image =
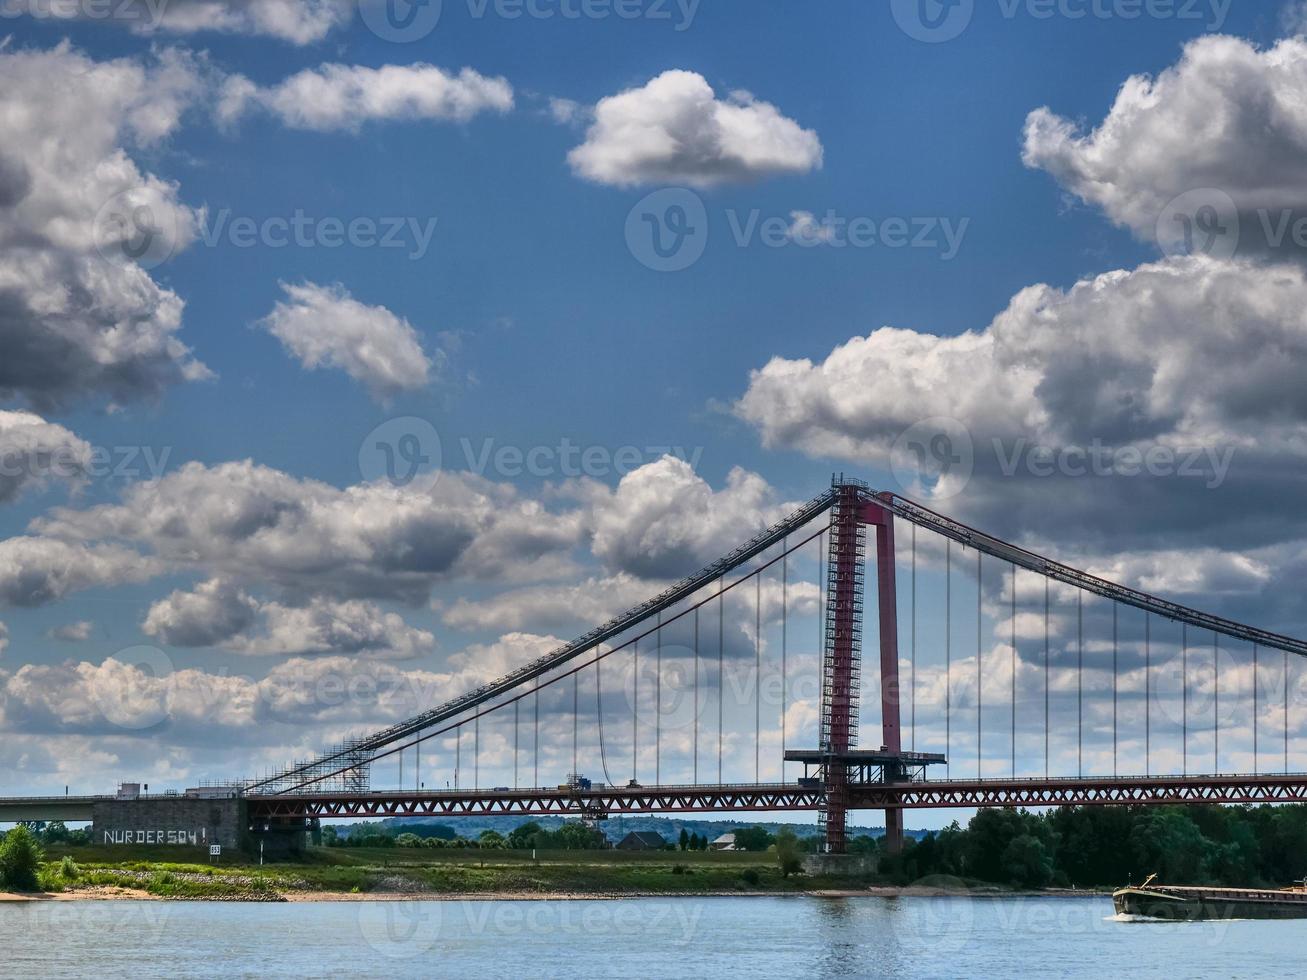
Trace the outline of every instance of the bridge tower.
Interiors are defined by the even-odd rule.
[[[829,535],[820,747],[826,799],[820,813],[827,853],[845,853],[847,813],[851,796],[851,775],[866,773],[866,760],[854,751],[858,740],[862,626],[867,525],[876,527],[877,583],[881,692],[882,746],[874,755],[879,760],[883,779],[890,781],[903,776],[900,724],[894,530],[893,513],[868,499],[863,484],[839,476],[834,482],[835,493]],[[903,842],[902,810],[886,810],[886,849],[897,853]]]

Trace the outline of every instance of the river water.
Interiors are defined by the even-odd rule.
[[[756,978],[1021,976],[1276,977],[1307,975],[1307,922],[1244,921],[1173,924],[1117,920],[1108,898],[896,898],[726,897],[572,901],[364,902],[261,904],[197,902],[48,902],[0,905],[0,975],[7,977],[143,978],[272,976],[315,977],[663,977],[739,976]]]

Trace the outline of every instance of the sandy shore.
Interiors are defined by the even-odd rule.
[[[988,898],[1054,897],[1079,898],[1105,896],[1111,892],[1090,890],[1006,891],[998,889],[953,890],[935,887],[911,886],[877,886],[860,889],[827,889],[790,892],[635,892],[619,893],[543,892],[489,892],[470,894],[419,892],[381,892],[355,893],[312,891],[287,891],[279,894],[279,900],[287,902],[355,902],[476,901],[616,901],[635,898],[652,898],[785,897],[840,898],[953,897]],[[0,902],[85,901],[206,901],[215,899],[165,899],[142,890],[113,886],[97,886],[70,889],[60,893],[46,894],[0,893]],[[240,897],[217,899],[227,901],[243,901]]]

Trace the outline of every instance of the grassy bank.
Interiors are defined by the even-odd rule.
[[[533,860],[529,852],[447,851],[350,848],[313,848],[300,861],[262,866],[242,856],[224,856],[219,864],[209,864],[206,855],[185,853],[176,848],[119,848],[110,853],[101,848],[51,848],[41,875],[46,890],[83,894],[100,890],[130,890],[162,898],[273,901],[316,894],[359,895],[413,894],[437,897],[475,897],[481,895],[595,895],[797,893],[815,890],[859,888],[879,883],[877,879],[798,875],[782,877],[773,854],[711,853],[541,852]]]

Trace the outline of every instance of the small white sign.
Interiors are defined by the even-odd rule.
[[[210,845],[209,852],[211,857],[216,857],[221,855],[221,845],[215,844]]]

